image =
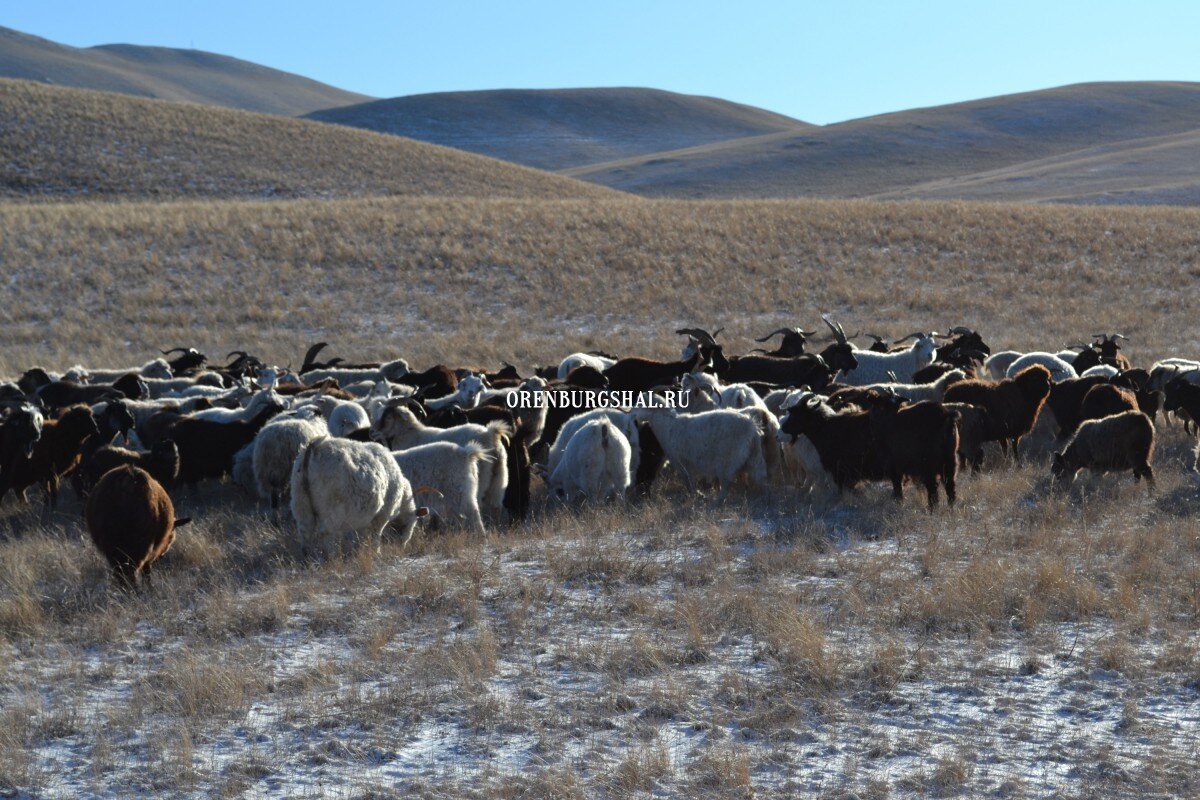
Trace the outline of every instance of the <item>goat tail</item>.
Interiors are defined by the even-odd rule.
[[[312,522],[312,528],[314,532],[319,529],[318,504],[313,501],[310,478],[310,464],[313,451],[317,445],[329,439],[329,435],[322,435],[303,446],[299,459],[298,469],[301,477],[300,486],[302,491],[294,500],[304,503]]]
[[[496,448],[502,448],[511,441],[514,431],[513,426],[502,420],[495,420],[487,424],[487,429],[494,438]]]

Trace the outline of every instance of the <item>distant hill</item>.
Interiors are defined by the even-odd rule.
[[[1200,128],[1200,84],[1161,82],[1084,84],[888,114],[796,132],[790,131],[619,160],[562,171],[568,175],[651,196],[702,197],[816,197],[925,196],[917,186],[1011,167],[1026,162],[1145,137],[1171,136]],[[1020,193],[1009,195],[997,187],[995,199],[1019,199]]]
[[[147,198],[217,197],[247,198],[421,195],[528,197],[550,198],[612,196],[611,190],[504,162],[412,140],[291,118],[185,103],[174,103],[85,90],[46,86],[26,81],[0,80],[0,198],[50,197]]]
[[[966,176],[925,183],[877,196],[881,199],[949,199],[1141,205],[1200,205],[1200,133],[1199,129],[1175,135],[1134,139],[1086,149]]]
[[[201,51],[117,44],[77,49],[0,26],[0,78],[12,78],[161,99],[201,103],[292,116],[330,107],[361,102],[370,98],[299,76],[234,58]]]
[[[768,111],[715,98],[684,95],[647,88],[591,88],[556,90],[496,90],[415,95],[323,110],[307,115],[312,119],[358,127],[440,144],[544,169],[558,169],[768,133],[815,130],[814,126]]]

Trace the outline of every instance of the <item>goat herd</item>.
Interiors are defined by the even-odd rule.
[[[890,480],[897,500],[908,478],[923,484],[931,511],[938,501],[938,481],[953,504],[958,468],[981,469],[985,443],[994,442],[1013,459],[1045,407],[1063,443],[1051,466],[1055,480],[1069,481],[1081,469],[1131,472],[1153,484],[1154,420],[1160,407],[1189,421],[1200,420],[1200,362],[1169,358],[1147,369],[1133,367],[1120,349],[1121,334],[1102,334],[1062,352],[992,352],[978,332],[957,326],[945,334],[916,332],[892,344],[875,335],[868,350],[854,346],[840,324],[824,317],[831,335],[827,347],[812,352],[811,331],[784,327],[756,341],[780,340],[777,349],[727,357],[715,334],[696,327],[678,330],[688,340],[678,360],[662,361],[594,352],[573,354],[524,378],[512,364],[495,371],[437,366],[415,373],[402,358],[382,364],[318,360],[326,344],[312,346],[298,372],[271,367],[239,350],[218,368],[193,348],[177,348],[140,366],[116,369],[73,368],[60,375],[35,367],[0,387],[0,504],[11,490],[24,502],[28,487],[41,487],[47,511],[55,507],[64,479],[82,501],[89,533],[123,588],[148,582],[152,563],[169,548],[178,525],[168,490],[227,477],[277,512],[289,500],[298,555],[313,556],[348,550],[358,539],[377,543],[388,527],[406,543],[421,517],[483,533],[486,525],[528,518],[534,474],[546,484],[549,503],[602,502],[646,493],[667,464],[692,492],[712,486],[721,502],[741,477],[752,487],[794,482],[805,495],[832,485],[839,493],[867,481]]]

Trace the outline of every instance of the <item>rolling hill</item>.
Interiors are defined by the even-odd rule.
[[[0,80],[0,197],[143,198],[219,197],[223,198],[334,197],[388,195],[498,196],[555,198],[608,196],[612,191],[564,177],[421,142],[310,121],[187,103],[173,103],[86,90],[46,86],[26,81]]]
[[[1200,133],[1199,129],[1180,134],[1136,139],[1081,150],[962,177],[925,183],[876,196],[880,199],[950,199],[1136,205],[1200,205]]]
[[[323,110],[306,115],[312,119],[389,133],[478,153],[544,169],[559,169],[768,133],[816,130],[814,126],[769,111],[714,98],[684,95],[652,89],[625,88],[555,90],[505,90],[422,94]]]
[[[803,130],[775,133],[564,170],[566,174],[645,195],[688,197],[868,197],[877,195],[923,197],[917,186],[1008,168],[1024,163],[1147,137],[1172,136],[1200,128],[1200,84],[1161,82],[1084,84],[888,114]],[[995,190],[996,199],[1016,199],[1021,195]]]
[[[0,26],[0,78],[11,78],[160,99],[201,103],[292,116],[328,107],[363,102],[368,97],[333,87],[300,76],[234,58],[201,51],[119,44],[77,49]]]

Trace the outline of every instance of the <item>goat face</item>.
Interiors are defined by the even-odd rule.
[[[0,437],[22,454],[26,458],[30,457],[42,434],[44,421],[41,413],[31,405],[22,404],[5,418],[0,426]]]

